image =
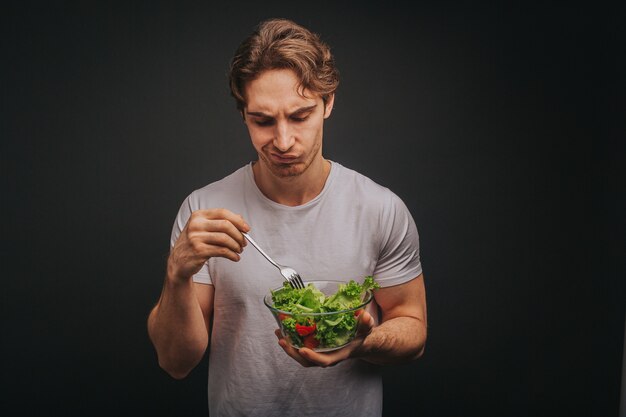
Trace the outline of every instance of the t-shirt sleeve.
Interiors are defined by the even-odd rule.
[[[172,248],[180,235],[192,213],[198,207],[194,207],[194,202],[193,193],[183,201],[173,225],[171,236],[170,248]],[[205,263],[198,273],[193,276],[193,281],[199,283],[208,284],[212,284],[207,263]]]
[[[380,221],[382,237],[379,257],[374,274],[377,282],[383,287],[397,285],[414,279],[422,273],[419,249],[419,236],[415,222],[404,202],[396,194],[391,193],[383,209]]]

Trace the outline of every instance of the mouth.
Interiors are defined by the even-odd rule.
[[[298,158],[297,156],[291,155],[285,154],[287,155],[282,155],[275,153],[270,153],[270,156],[272,160],[276,163],[283,164],[290,164],[296,162],[297,162]]]

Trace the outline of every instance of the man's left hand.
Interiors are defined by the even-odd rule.
[[[358,352],[368,334],[374,329],[374,322],[373,317],[366,311],[362,313],[355,338],[343,348],[334,351],[326,352],[316,352],[313,350],[305,347],[297,349],[289,345],[288,341],[281,335],[280,329],[276,329],[275,333],[279,340],[279,344],[286,353],[304,367],[318,366],[323,367],[333,366],[340,362],[349,358],[358,356]]]

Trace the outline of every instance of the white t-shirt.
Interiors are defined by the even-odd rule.
[[[246,165],[227,177],[195,191],[183,202],[173,228],[171,242],[173,246],[193,210],[213,208],[225,208],[242,216],[251,227],[250,234],[277,263],[295,268],[304,280],[324,279],[362,282],[365,276],[370,275],[383,287],[405,283],[421,274],[418,234],[414,221],[404,203],[392,192],[364,176],[333,161],[329,176],[321,193],[314,199],[300,206],[292,207],[281,205],[265,197],[255,184],[251,163]],[[382,412],[382,379],[376,366],[360,360],[348,360],[328,368],[304,368],[284,353],[278,344],[274,331],[278,326],[262,299],[269,290],[282,286],[283,279],[278,270],[249,244],[237,262],[217,257],[211,258],[194,278],[195,282],[213,285],[215,289],[213,320],[210,339],[208,392],[209,412],[212,417],[223,416],[380,416]],[[375,318],[377,306],[372,302],[371,308]]]

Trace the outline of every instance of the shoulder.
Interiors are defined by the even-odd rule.
[[[219,180],[210,183],[200,188],[196,189],[188,195],[187,199],[193,210],[207,207],[211,207],[214,205],[213,201],[222,200],[232,195],[235,190],[240,190],[243,186],[246,180],[250,166],[246,165]]]
[[[243,193],[236,191],[241,189],[241,185],[245,182],[247,166],[244,166],[231,174],[219,180],[206,185],[191,192],[180,205],[172,230],[171,245],[174,245],[180,233],[184,228],[189,218],[194,211],[202,209],[232,206],[232,201],[237,201],[237,196]]]
[[[353,194],[355,200],[362,201],[377,207],[395,205],[402,202],[400,198],[389,188],[382,185],[361,173],[337,163],[333,162],[337,169],[337,181],[339,186],[344,190]]]

